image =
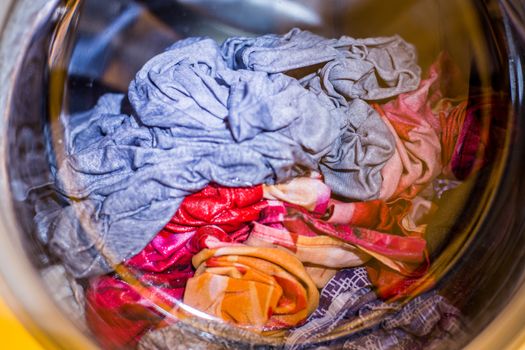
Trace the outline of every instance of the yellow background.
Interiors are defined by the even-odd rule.
[[[4,349],[23,350],[44,350],[25,328],[20,324],[4,302],[0,298],[0,347]]]

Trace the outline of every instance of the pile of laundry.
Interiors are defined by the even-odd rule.
[[[441,55],[422,77],[415,48],[399,37],[327,39],[297,28],[284,35],[269,35],[253,38],[230,38],[220,45],[210,38],[191,38],[179,41],[142,67],[126,94],[105,94],[94,109],[64,121],[66,153],[54,169],[55,183],[66,205],[36,214],[40,237],[74,277],[86,280],[86,320],[105,348],[159,348],[158,339],[169,343],[170,314],[179,312],[179,301],[192,308],[263,336],[278,338],[291,349],[300,347],[370,313],[383,312],[385,319],[375,331],[354,340],[362,346],[373,343],[379,348],[426,346],[425,339],[444,339],[460,327],[459,312],[437,293],[423,294],[403,307],[399,300],[432,283],[426,233],[427,223],[437,209],[435,201],[442,193],[435,189],[444,182],[451,188],[481,167],[484,149],[477,103],[462,96],[447,96],[454,72],[445,55]]]

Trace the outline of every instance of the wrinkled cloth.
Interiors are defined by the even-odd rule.
[[[272,248],[278,248],[283,249],[295,255],[305,266],[307,272],[318,288],[322,288],[328,281],[340,268],[360,266],[364,264],[371,258],[369,254],[365,253],[355,246],[338,239],[328,236],[323,235],[315,236],[307,236],[294,234],[284,229],[278,229],[263,225],[255,222],[248,239],[243,243],[251,247]]]
[[[266,335],[255,333],[247,329],[235,326],[231,324],[213,319],[189,317],[188,319],[186,314],[181,314],[181,307],[176,310],[171,310],[177,321],[150,331],[142,337],[138,345],[138,350],[185,350],[189,349],[194,350],[206,350],[210,349],[235,350],[250,348],[273,349],[281,348],[282,338],[270,337]]]
[[[229,233],[240,230],[249,223],[258,219],[261,211],[267,206],[267,201],[263,200],[263,187],[261,186],[231,188],[219,186],[215,184],[210,184],[199,192],[186,196],[175,214],[162,230],[174,233],[183,233],[196,230],[196,228],[208,225],[213,225],[218,227]]]
[[[403,90],[417,88],[420,76],[420,69],[417,65],[415,47],[402,40],[399,36],[359,39],[344,36],[338,39],[327,39],[296,28],[281,36],[271,34],[253,38],[228,38],[221,48],[229,66],[235,69],[244,69],[274,73],[288,72],[309,67],[313,69],[320,64],[325,64],[319,73],[310,74],[301,80],[302,84],[322,90],[330,97],[343,102],[349,99],[360,98],[366,100],[380,100],[397,95]]]
[[[195,232],[176,234],[162,230],[147,247],[136,256],[122,264],[117,270],[137,280],[138,286],[134,287],[114,276],[107,276],[92,279],[88,289],[88,303],[86,311],[89,315],[88,320],[89,326],[94,334],[109,348],[117,348],[125,344],[135,344],[147,330],[157,326],[164,317],[154,310],[160,301],[166,310],[174,306],[174,300],[182,299],[187,281],[194,275],[191,265],[191,259],[195,254],[203,249],[214,248],[235,242],[236,237],[229,235],[218,226],[202,226]],[[246,233],[238,237],[243,237],[247,235],[248,230],[242,230]]]
[[[379,261],[370,261],[366,266],[369,278],[375,289],[376,294],[382,299],[392,301],[398,300],[415,295],[428,290],[434,286],[436,281],[433,275],[428,272],[431,263],[428,260],[419,264],[414,264],[408,268],[411,273],[406,273],[397,269],[384,264]]]
[[[403,90],[411,91],[417,88],[420,78],[420,69],[416,63],[416,52],[414,47],[402,40],[399,36],[365,39],[355,39],[348,37],[337,39],[327,39],[296,29],[282,36],[268,35],[256,38],[233,38],[226,40],[222,47],[223,55],[231,67],[272,73],[287,72],[301,80],[301,84],[320,98],[329,100],[337,106],[355,108],[348,100],[362,99],[367,101],[384,99],[398,95]],[[375,131],[378,126],[375,122],[359,133],[361,143],[347,139],[333,148],[334,152],[326,156],[320,165],[326,183],[336,194],[360,200],[373,199],[380,189],[375,186],[380,182],[380,175],[376,170],[373,159],[377,157],[384,159],[387,144],[374,151],[370,149],[355,164],[353,153],[359,153],[362,146],[376,144],[380,141],[372,138],[371,132],[379,136]],[[365,116],[369,106],[361,105],[359,114]],[[260,123],[254,115],[249,125],[256,125]],[[362,169],[370,166],[374,168],[370,173]],[[355,165],[362,167],[356,171]],[[318,65],[323,67],[316,71]],[[359,112],[357,108],[351,113]]]
[[[152,278],[174,267],[190,266],[193,255],[205,248],[212,248],[214,244],[243,242],[248,236],[249,230],[248,223],[258,219],[262,210],[268,206],[268,202],[263,199],[263,190],[261,185],[247,188],[227,188],[212,184],[200,191],[186,197],[177,211],[170,221],[146,246],[142,251],[125,262],[124,266],[136,269],[144,276],[151,275]]]
[[[501,106],[497,99],[490,95],[488,96],[475,97],[456,106],[452,107],[449,113],[444,113],[440,114],[440,120],[443,131],[441,139],[444,146],[443,157],[444,168],[443,172],[446,177],[459,180],[464,180],[471,174],[477,171],[482,166],[486,159],[485,145],[482,133],[483,129],[481,121],[484,118],[483,113],[502,113],[501,110],[505,111],[506,106]]]
[[[227,348],[221,344],[211,342],[192,334],[183,333],[179,328],[179,324],[168,328],[162,328],[148,333],[139,341],[137,348],[139,350],[189,350],[187,349],[196,350],[223,350]]]
[[[426,244],[425,240],[417,236],[411,237],[407,237],[384,233],[364,228],[360,228],[347,225],[342,225],[330,224],[298,208],[286,207],[287,214],[284,217],[283,225],[288,230],[298,235],[310,236],[323,235],[327,235],[341,240],[354,245],[364,252],[371,255],[385,264],[401,272],[410,274],[410,269],[407,264],[417,264],[425,261],[425,252]]]
[[[421,349],[431,343],[448,339],[461,333],[463,328],[460,311],[448,303],[446,299],[434,292],[430,292],[417,297],[404,305],[400,303],[385,303],[377,298],[371,288],[371,284],[363,267],[339,271],[321,292],[319,306],[317,310],[309,317],[308,323],[291,331],[287,339],[287,345],[289,349],[311,349],[318,348],[323,345],[333,349],[403,349],[407,348],[416,349]],[[326,336],[345,325],[354,325],[355,329],[365,326],[366,329],[343,338],[331,341],[321,341],[322,337]],[[379,317],[382,322],[376,323]]]
[[[423,237],[426,227],[420,231],[412,231],[413,235],[405,237],[347,225],[328,223],[321,218],[298,207],[292,207],[277,203],[273,203],[261,213],[260,223],[269,227],[255,225],[254,244],[267,246],[268,244],[279,245],[286,249],[299,250],[295,242],[301,240],[321,239],[316,237],[326,236],[345,243],[341,256],[358,265],[359,260],[367,262],[367,266],[374,265],[374,277],[372,281],[383,299],[392,297],[399,298],[409,295],[418,286],[425,282],[433,280],[426,275],[429,265],[426,242]],[[413,220],[421,220],[420,215],[425,213],[424,209],[406,216]],[[312,274],[318,286],[326,281]],[[309,254],[313,257],[323,257],[321,252]],[[275,239],[279,236],[284,237],[290,236],[290,239]],[[323,271],[326,277],[334,271]],[[329,268],[333,267],[320,264],[320,267]],[[376,259],[369,262],[370,257]],[[327,257],[322,259],[330,261]],[[356,250],[350,248],[355,246]],[[322,271],[313,271],[317,273]]]
[[[367,227],[380,231],[425,239],[427,224],[430,215],[436,212],[437,208],[432,202],[417,196],[410,201],[400,198],[388,203],[379,200],[365,202],[343,203],[332,200],[330,206],[330,214],[327,218],[327,222],[334,224],[347,224],[362,227]],[[429,265],[428,261],[422,261],[417,264],[407,264],[401,269],[385,262],[382,258],[379,262],[368,262],[367,267],[369,275],[379,297],[383,299],[396,299],[411,295],[413,291],[424,283],[429,287],[433,285],[435,279],[426,275]],[[426,257],[426,248],[423,253]]]
[[[140,274],[142,280],[151,283],[165,283],[170,280],[170,272],[175,269],[190,268],[191,264],[191,260],[194,255],[203,249],[216,247],[244,241],[248,236],[248,228],[237,231],[235,235],[229,235],[219,227],[215,226],[204,226],[193,232],[178,234],[174,234],[164,230],[159,233],[140,253],[123,263],[122,265]]]
[[[442,155],[443,173],[446,177],[454,179],[455,177],[452,168],[451,160],[454,156],[456,147],[460,146],[460,134],[465,133],[465,131],[469,129],[468,126],[462,131],[465,120],[468,102],[469,101],[464,101],[455,107],[451,106],[452,102],[445,100],[441,103],[446,104],[445,110],[448,106],[448,111],[440,111],[439,115],[440,125],[442,130],[441,135]],[[470,147],[467,146],[467,152]],[[471,130],[474,132],[477,130]]]
[[[439,116],[432,108],[442,98],[440,87],[441,61],[439,60],[430,67],[427,79],[423,80],[417,90],[400,95],[394,100],[382,105],[374,105],[391,131],[396,141],[396,147],[394,155],[387,162],[381,171],[383,180],[379,198],[386,200],[401,197],[411,199],[442,172],[442,161]]]
[[[402,198],[399,198],[388,203],[384,201],[380,200],[361,202],[342,202],[334,199],[330,200],[328,212],[323,219],[332,224],[345,224],[358,227],[363,227],[373,229],[382,232],[410,236],[415,236],[424,237],[425,228],[415,223],[421,223],[420,216],[424,215],[416,210],[420,207],[413,209],[413,202]]]
[[[323,213],[327,210],[331,194],[331,190],[321,179],[304,177],[298,177],[286,183],[274,185],[263,185],[264,198],[272,200],[277,200],[300,206],[312,212]]]
[[[133,348],[145,333],[156,326],[164,318],[157,309],[159,304],[168,308],[173,306],[176,300],[180,300],[184,292],[184,284],[143,288],[139,286],[133,286],[112,276],[101,276],[90,279],[89,285],[86,292],[86,320],[91,330],[104,349],[112,349]],[[194,272],[190,270],[179,271],[180,279],[185,282]]]
[[[193,264],[196,269],[195,276],[188,281],[183,300],[187,305],[237,325],[245,327],[257,332],[273,331],[291,327],[301,323],[314,311],[318,304],[319,294],[315,285],[306,272],[300,261],[294,256],[280,249],[268,248],[257,248],[242,246],[234,246],[215,249],[205,249],[193,257]]]
[[[281,247],[293,253],[301,262],[313,265],[334,268],[355,267],[363,264],[371,257],[361,251],[355,246],[338,239],[324,235],[308,236],[292,233],[286,230],[281,230],[256,223],[255,224],[248,238],[243,244],[255,247],[272,247],[276,248]]]
[[[201,250],[244,241],[249,233],[248,223],[258,218],[261,210],[268,205],[263,199],[262,185],[249,188],[226,188],[215,185],[209,185],[201,191],[186,197],[178,210],[167,225],[163,228],[143,250],[117,268],[118,272],[133,276],[141,286],[142,297],[138,294],[139,290],[120,280],[115,275],[92,280],[89,288],[90,298],[95,304],[89,306],[90,318],[90,327],[94,333],[102,339],[111,334],[108,342],[118,344],[135,343],[147,329],[157,324],[161,318],[156,314],[152,321],[140,319],[137,323],[127,327],[134,318],[127,309],[138,309],[142,313],[146,304],[144,298],[153,295],[169,307],[173,306],[173,302],[170,298],[177,300],[182,298],[187,280],[193,276],[191,265],[192,257]],[[109,308],[113,314],[107,316],[108,311],[103,308]]]
[[[412,90],[418,86],[420,70],[416,63],[415,48],[397,37],[357,40],[346,37],[336,40],[328,40],[300,30],[293,30],[282,37],[268,36],[258,39],[234,38],[220,47],[211,39],[195,38],[181,40],[146,64],[130,85],[128,96],[131,107],[123,95],[104,95],[93,110],[65,121],[65,156],[58,161],[55,183],[69,204],[63,208],[37,217],[40,237],[77,277],[87,277],[111,271],[115,265],[137,254],[166,224],[176,211],[184,197],[203,188],[210,182],[229,187],[238,187],[279,183],[319,168],[334,193],[357,200],[372,199],[378,195],[381,184],[381,168],[394,152],[394,141],[389,130],[376,111],[363,100],[383,99]],[[320,63],[324,64],[320,71],[296,79],[280,73],[269,73],[259,70],[260,63],[248,65],[249,69],[234,70],[233,57],[246,56],[250,48],[250,62],[263,62],[266,56],[274,65],[273,57],[288,56],[293,63],[287,67],[312,70]]]

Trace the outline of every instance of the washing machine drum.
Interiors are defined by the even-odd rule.
[[[524,226],[524,109],[525,3],[520,0],[455,1],[451,0],[348,1],[124,0],[4,0],[0,5],[1,36],[0,47],[1,172],[0,268],[7,298],[25,324],[47,349],[240,349],[245,348],[322,349],[514,349],[525,343]]]

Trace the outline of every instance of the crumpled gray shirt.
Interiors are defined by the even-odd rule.
[[[416,88],[421,78],[414,47],[397,37],[358,40],[347,37],[327,39],[296,28],[283,36],[268,35],[257,38],[230,38],[221,47],[210,38],[191,38],[180,41],[148,62],[139,72],[129,88],[128,97],[133,113],[123,113],[126,96],[109,94],[102,97],[94,109],[65,122],[66,158],[57,165],[56,186],[70,204],[62,209],[36,215],[41,237],[76,277],[86,277],[111,271],[114,265],[137,254],[170,219],[185,196],[201,189],[211,182],[232,187],[279,183],[312,170],[320,170],[335,194],[354,200],[375,199],[381,186],[381,169],[394,151],[393,137],[378,115],[366,101],[387,98]]]

